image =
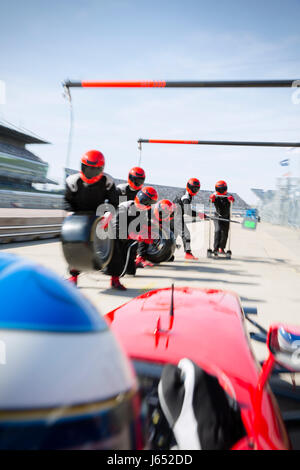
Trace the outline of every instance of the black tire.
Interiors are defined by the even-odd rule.
[[[99,228],[100,217],[90,214],[78,213],[65,218],[62,225],[61,237],[63,252],[66,260],[70,268],[79,271],[84,271],[101,270],[108,264],[112,256],[114,241],[111,235],[111,228],[104,230]]]
[[[176,247],[176,241],[174,235],[171,230],[169,239],[163,229],[159,239],[155,240],[153,244],[148,246],[146,258],[149,261],[156,264],[170,260],[174,254]]]
[[[107,228],[104,229],[99,227],[99,222],[101,218],[97,218],[97,220],[95,221],[91,231],[91,236],[93,243],[93,262],[95,269],[100,270],[104,269],[109,263],[112,257],[114,246],[114,239],[111,225],[109,224]]]

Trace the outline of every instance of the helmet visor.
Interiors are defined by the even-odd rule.
[[[141,188],[143,186],[145,179],[143,176],[137,176],[129,175],[129,184],[132,183],[132,185],[136,188]]]
[[[103,171],[103,166],[100,167],[90,166],[83,164],[81,166],[81,170],[84,175],[87,179],[91,179],[100,175]]]
[[[130,176],[129,178],[131,182],[132,182],[134,186],[140,188],[144,183],[144,178],[140,177],[138,177]]]
[[[151,197],[144,193],[140,193],[138,199],[140,204],[144,206],[150,207],[151,205],[155,204],[156,200],[152,199]]]
[[[197,194],[200,188],[199,185],[194,185],[188,184],[188,187],[193,194]]]
[[[225,185],[221,185],[223,186],[216,186],[216,191],[220,194],[225,194],[227,191],[227,186]]]

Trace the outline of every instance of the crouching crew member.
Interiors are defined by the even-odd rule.
[[[149,186],[145,186],[137,193],[133,201],[126,201],[120,204],[116,213],[112,220],[112,227],[115,237],[114,249],[111,261],[103,272],[111,276],[111,287],[120,290],[127,290],[120,282],[119,278],[126,273],[134,275],[136,271],[136,266],[135,261],[138,243],[142,242],[146,244],[154,243],[151,237],[151,206],[157,202],[158,196],[156,190]]]
[[[119,184],[117,187],[117,190],[119,198],[126,198],[127,201],[134,200],[137,193],[142,187],[146,178],[145,173],[143,169],[139,167],[134,167],[129,171],[128,178],[128,183]],[[136,262],[136,267],[142,268],[148,266],[152,266],[154,265],[145,259],[147,251],[147,244],[144,242],[140,242],[138,246]]]
[[[161,228],[164,227],[167,234],[169,233],[170,229],[170,221],[174,216],[175,204],[168,200],[164,199],[157,202],[154,208],[153,212],[154,218],[153,216],[152,220],[157,227],[152,229],[156,231],[157,237],[162,234]],[[140,267],[153,266],[153,263],[146,260],[148,245],[142,242],[143,243],[139,243],[138,250],[138,255],[136,259],[136,267]]]
[[[94,150],[90,150],[84,154],[81,160],[81,172],[71,175],[66,179],[65,202],[65,210],[75,212],[86,212],[96,213],[98,206],[107,201],[117,209],[118,203],[118,196],[113,178],[109,175],[103,172],[105,164],[105,160],[104,156],[100,151]],[[77,285],[77,279],[80,272],[70,268],[71,277],[68,279]]]
[[[154,214],[160,226],[164,225],[165,222],[170,221],[174,219],[174,214],[176,209],[176,205],[174,203],[167,199],[162,199],[164,200],[161,200],[155,205],[154,210]]]
[[[136,195],[143,185],[146,177],[145,173],[143,169],[139,167],[134,167],[129,171],[128,178],[128,183],[119,184],[117,187],[117,190],[119,198],[126,198],[127,201],[134,200]],[[146,260],[146,256],[147,250],[148,245],[144,242],[140,242],[138,245],[136,261],[136,267],[142,268],[148,266],[153,266],[153,264]]]
[[[215,188],[215,193],[210,195],[210,201],[214,204],[215,208],[215,214],[216,220],[214,220],[215,229],[214,242],[214,255],[218,257],[218,253],[224,254],[229,232],[230,222],[216,219],[230,219],[230,204],[234,202],[234,198],[232,195],[228,195],[227,190],[227,185],[225,181],[221,180],[216,183]]]

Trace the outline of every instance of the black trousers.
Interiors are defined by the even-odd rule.
[[[127,258],[128,260],[126,274],[130,274],[134,275],[136,272],[135,260],[137,251],[137,243],[131,240],[116,239],[114,244],[114,248],[112,258],[110,262],[103,272],[108,275],[113,276],[120,276],[123,272],[126,264]]]
[[[190,232],[183,218],[182,217],[181,223],[176,224],[176,222],[172,221],[171,220],[170,228],[173,232],[176,240],[177,236],[181,236],[183,242],[184,250],[185,252],[190,251],[191,251],[191,237]]]
[[[142,257],[142,258],[146,258],[147,254],[148,247],[149,245],[144,242],[140,242],[138,245],[138,247],[137,251],[138,255]]]
[[[216,251],[220,248],[224,250],[225,250],[226,245],[228,237],[229,227],[229,222],[217,220],[214,220],[215,229],[214,240],[214,251]]]

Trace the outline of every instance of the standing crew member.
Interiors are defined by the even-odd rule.
[[[137,193],[142,187],[146,178],[145,173],[143,169],[139,167],[134,167],[129,171],[128,178],[128,183],[124,183],[117,185],[117,191],[118,197],[126,197],[127,201],[134,200]]]
[[[191,238],[189,230],[184,220],[184,214],[188,214],[195,218],[199,214],[191,208],[192,198],[198,193],[200,189],[200,181],[196,178],[190,178],[187,183],[186,187],[186,191],[184,195],[177,195],[174,200],[174,202],[181,210],[180,228],[176,226],[176,223],[172,222],[171,226],[171,230],[174,231],[175,239],[179,235],[181,235],[184,247],[185,255],[185,259],[190,260],[195,260],[199,259],[192,254],[191,249]]]
[[[216,192],[210,195],[210,200],[215,206],[215,218],[230,219],[230,204],[234,202],[234,197],[227,194],[227,182],[221,180],[216,183],[215,188]],[[214,244],[214,255],[218,257],[218,253],[225,254],[225,249],[227,241],[230,223],[229,221],[218,220],[214,220],[215,227]]]
[[[133,242],[149,244],[153,243],[151,236],[151,206],[157,202],[158,196],[156,190],[149,186],[144,186],[136,195],[134,201],[128,201],[122,202],[119,206],[116,214],[112,220],[112,228],[116,237],[114,245],[114,249],[111,261],[105,269],[105,274],[111,275],[111,287],[120,290],[127,290],[120,282],[119,277],[125,273],[134,275],[136,271],[135,256],[136,258],[137,244]],[[135,226],[135,219],[139,220]]]
[[[103,154],[97,150],[90,150],[85,153],[81,160],[81,172],[71,175],[66,179],[65,202],[65,210],[75,212],[87,212],[96,213],[98,206],[107,201],[117,209],[118,203],[118,196],[113,178],[109,175],[103,172],[105,164],[105,159]],[[77,285],[77,279],[80,272],[76,270],[76,267],[70,267],[70,272],[71,276],[69,280]]]

